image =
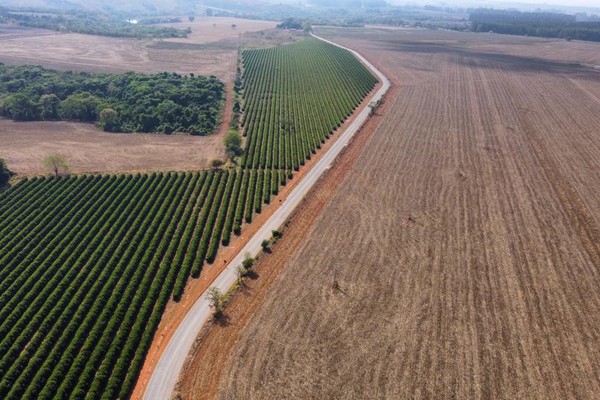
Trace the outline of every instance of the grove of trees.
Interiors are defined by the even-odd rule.
[[[577,22],[576,17],[572,15],[551,13],[510,11],[487,9],[479,9],[472,12],[470,16],[473,31],[480,32],[493,32],[502,34],[523,35],[540,37],[557,38],[592,41],[600,41],[600,22]]]
[[[170,27],[149,26],[153,23],[164,22],[164,18],[154,18],[142,19],[137,25],[126,21],[126,16],[87,11],[74,11],[55,13],[42,12],[36,13],[12,12],[6,9],[0,8],[0,22],[11,22],[24,26],[47,29],[62,32],[71,32],[104,36],[141,38],[162,38],[187,37],[191,30],[187,29],[178,29]],[[181,22],[179,18],[168,22]]]
[[[43,120],[70,120],[96,123],[105,131],[137,132],[186,133],[197,135],[207,135],[213,133],[220,122],[224,85],[217,77],[189,76],[166,72],[149,75],[131,72],[123,74],[96,74],[56,71],[37,66],[7,66],[0,63],[0,116],[20,121]]]

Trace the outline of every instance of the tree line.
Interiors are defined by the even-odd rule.
[[[562,38],[570,40],[600,41],[600,22],[577,22],[575,16],[564,14],[509,11],[496,10],[489,9],[481,9],[471,12],[470,17],[473,31],[480,32],[493,32],[503,34],[521,35],[554,38]]]
[[[224,84],[214,76],[207,77],[164,72],[148,75],[131,72],[120,74],[97,74],[57,71],[38,66],[7,66],[0,63],[0,116],[20,121],[49,120],[67,120],[96,123],[102,129],[107,131],[136,132],[187,133],[197,135],[213,134],[220,122]]]
[[[14,23],[24,26],[64,32],[71,32],[104,36],[140,38],[167,38],[186,37],[191,32],[191,28],[183,29],[178,29],[170,27],[159,27],[146,24],[134,24],[127,21],[125,17],[117,16],[101,13],[74,11],[53,14],[29,13],[18,13],[0,8],[0,22],[9,23]]]

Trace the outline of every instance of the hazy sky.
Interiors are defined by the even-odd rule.
[[[530,3],[538,4],[553,5],[576,6],[596,7],[600,8],[600,0],[555,0],[551,1],[539,0],[528,0],[525,2]]]
[[[392,3],[399,4],[405,4],[409,3],[416,4],[446,4],[468,6],[494,7],[499,8],[510,6],[513,4],[518,5],[524,4],[545,6],[550,7],[554,6],[557,7],[592,7],[600,9],[600,0],[387,0]]]

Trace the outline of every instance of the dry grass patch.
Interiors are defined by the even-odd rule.
[[[71,172],[117,172],[167,170],[195,170],[209,167],[210,160],[225,157],[221,135],[203,136],[143,134],[115,134],[99,131],[94,125],[68,122],[30,122],[22,123],[5,120],[0,120],[0,129],[1,157],[5,158],[11,171],[21,175],[50,173],[42,164],[43,157],[51,153],[61,153],[66,157]]]

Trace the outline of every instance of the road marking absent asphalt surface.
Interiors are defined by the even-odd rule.
[[[217,287],[224,293],[228,291],[237,280],[237,268],[249,253],[253,258],[262,250],[261,245],[262,241],[271,238],[273,230],[279,230],[290,216],[298,205],[323,174],[334,162],[344,148],[364,123],[368,120],[370,113],[370,108],[368,104],[339,138],[296,186],[281,205],[216,279],[212,283],[211,287]],[[167,345],[152,375],[143,397],[146,400],[166,400],[171,398],[186,358],[203,326],[211,317],[211,310],[205,292],[196,302],[187,314]],[[371,102],[380,101],[391,85],[388,79],[364,57],[355,51],[319,37],[313,34],[312,36],[331,44],[348,50],[368,67],[378,78],[383,86],[371,97]]]

